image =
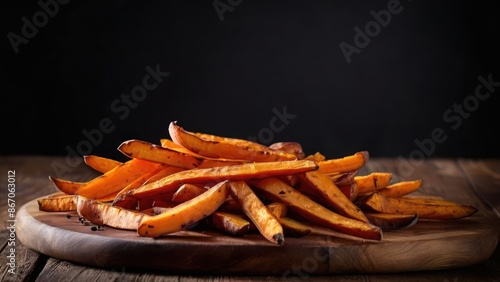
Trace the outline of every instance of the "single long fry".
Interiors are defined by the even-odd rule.
[[[39,210],[44,211],[50,212],[71,211],[76,211],[76,205],[74,201],[74,195],[62,194],[57,195],[53,195],[37,199],[37,202],[39,206]]]
[[[122,189],[132,181],[144,175],[144,174],[155,170],[162,165],[158,163],[151,162],[139,159],[132,159],[124,163],[107,172],[102,175],[95,178],[88,182],[76,192],[79,195],[92,199],[97,199],[109,195]]]
[[[196,157],[202,159],[202,163],[197,168],[208,168],[212,167],[230,165],[246,163],[251,162],[247,160],[226,159],[224,158],[212,158],[195,153],[169,139],[163,138],[160,141],[162,147],[168,149]]]
[[[281,151],[270,149],[269,147],[253,142],[247,140],[223,137],[209,134],[190,132],[177,125],[177,122],[171,122],[169,126],[169,132],[170,136],[174,142],[181,145],[189,150],[201,155],[214,158],[220,158],[240,160],[239,159],[257,162],[281,161],[288,160],[294,160],[298,158],[295,155]]]
[[[240,164],[247,161],[243,161],[222,159],[217,159],[200,156],[183,152],[179,149],[175,150],[148,142],[134,139],[123,142],[118,148],[119,151],[132,158],[137,158],[179,167],[187,169],[200,168],[204,168]]]
[[[130,204],[125,202],[134,202],[142,198],[152,197],[158,194],[171,192],[179,187],[182,183],[197,183],[216,182],[224,180],[238,180],[255,179],[281,175],[291,175],[314,170],[318,168],[314,162],[306,160],[297,160],[295,161],[267,162],[255,163],[248,163],[239,165],[189,170],[176,173],[154,182],[148,184],[122,195],[117,196],[113,204],[119,206]]]
[[[111,170],[121,164],[122,164],[122,162],[108,158],[103,157],[94,155],[88,155],[83,157],[86,164],[95,170],[102,173],[105,173]]]
[[[469,205],[463,205],[455,202],[444,200],[438,200],[436,201],[427,199],[427,202],[417,202],[414,200],[410,200],[403,198],[395,198],[387,197],[375,192],[366,199],[363,203],[363,207],[384,213],[407,214],[417,214],[419,219],[432,219],[449,220],[462,218],[470,216],[478,211],[476,207]]]
[[[356,153],[352,155],[341,158],[335,159],[331,159],[318,162],[319,171],[325,174],[346,172],[358,170],[364,166],[369,157],[368,151],[362,151]]]
[[[418,180],[403,181],[392,184],[388,186],[377,191],[380,195],[383,195],[389,197],[398,198],[409,194],[418,190],[422,185],[422,180],[418,179]]]
[[[312,171],[299,175],[300,179],[305,183],[308,188],[313,189],[315,193],[319,194],[328,205],[340,214],[347,217],[359,220],[364,222],[368,222],[368,220],[364,215],[360,208],[355,205],[327,176],[318,171]]]
[[[76,195],[76,209],[78,214],[92,223],[98,225],[105,225],[119,229],[132,230],[136,230],[141,220],[150,216],[140,212],[114,207],[109,204],[86,198],[82,196]]]
[[[227,181],[224,181],[217,184],[202,194],[188,201],[171,208],[158,215],[150,217],[144,218],[140,223],[137,231],[140,236],[151,237],[158,237],[163,235],[181,231],[188,228],[200,220],[208,216],[217,210],[217,208],[229,197],[229,186]]]
[[[259,231],[266,239],[275,244],[282,245],[284,244],[283,228],[276,217],[261,201],[248,185],[243,181],[230,181],[230,194],[233,199],[237,201],[241,208],[247,216],[255,225]]]
[[[392,173],[380,172],[373,172],[367,175],[358,175],[354,177],[354,180],[357,185],[359,194],[374,192],[378,190],[386,187],[389,185],[392,178]]]
[[[79,189],[87,183],[83,182],[78,182],[66,180],[50,176],[49,177],[49,178],[58,189],[62,192],[69,195],[74,195],[77,191]]]
[[[382,233],[380,228],[368,223],[354,219],[348,218],[338,214],[322,206],[296,190],[277,178],[267,178],[265,179],[252,181],[251,185],[265,193],[268,197],[285,204],[291,209],[298,213],[305,218],[314,223],[353,236],[367,239],[378,240],[382,240]]]

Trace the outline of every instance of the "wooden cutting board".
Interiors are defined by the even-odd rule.
[[[453,221],[420,221],[410,228],[383,232],[384,238],[379,242],[361,240],[333,232],[329,236],[309,235],[300,238],[286,237],[284,246],[277,246],[267,241],[259,234],[252,234],[242,237],[233,237],[215,232],[203,232],[185,231],[157,239],[140,237],[134,232],[105,227],[103,231],[91,231],[91,225],[85,225],[79,222],[76,212],[41,212],[35,199],[23,206],[17,214],[17,237],[25,246],[49,256],[90,266],[121,270],[125,268],[130,269],[152,270],[170,273],[213,274],[278,275],[284,277],[294,277],[306,275],[360,273],[387,273],[445,269],[467,266],[487,260],[495,249],[498,242],[498,229],[483,215],[479,212],[469,218]]]

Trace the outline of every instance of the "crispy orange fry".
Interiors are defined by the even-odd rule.
[[[140,236],[152,237],[156,237],[184,230],[216,211],[219,206],[229,197],[229,186],[227,181],[224,181],[217,184],[202,194],[188,201],[171,208],[158,215],[150,217],[144,218],[140,223],[137,231]]]
[[[404,196],[416,191],[422,186],[422,180],[418,179],[420,180],[403,181],[392,184],[388,186],[377,191],[380,195],[384,195],[384,196],[396,198]]]
[[[37,202],[39,206],[39,210],[44,211],[52,212],[67,211],[76,211],[76,205],[74,202],[74,195],[62,194],[53,195],[37,199]]]
[[[194,156],[198,158],[203,159],[203,161],[198,168],[206,168],[218,166],[238,164],[247,163],[251,161],[245,160],[240,160],[220,158],[212,158],[195,153],[169,139],[164,138],[160,140],[162,147],[168,149]]]
[[[154,196],[158,194],[167,193],[177,189],[182,183],[198,183],[215,182],[223,180],[243,180],[257,178],[262,178],[280,175],[290,175],[314,170],[318,168],[314,162],[305,160],[298,160],[294,161],[269,162],[253,163],[248,163],[239,165],[182,171],[171,175],[159,180],[140,187],[125,194],[117,196],[113,204],[119,206],[130,204],[125,202],[135,202],[139,199]]]
[[[335,159],[331,159],[318,162],[319,171],[325,174],[347,172],[351,171],[358,170],[363,167],[367,160],[368,160],[369,156],[368,152],[362,151],[354,154],[355,155],[348,156],[341,158]]]
[[[360,194],[374,192],[378,190],[386,187],[389,185],[392,178],[392,173],[380,172],[373,172],[367,175],[358,176],[360,175],[354,177],[354,180],[356,183]]]
[[[230,181],[230,194],[233,199],[237,201],[243,211],[247,216],[255,225],[259,231],[266,239],[275,244],[280,245],[284,244],[283,228],[277,218],[261,201],[248,185],[243,181]]]
[[[102,175],[95,178],[88,182],[77,191],[77,194],[92,199],[98,199],[107,196],[124,188],[130,182],[144,175],[144,174],[155,170],[162,165],[157,163],[147,161],[139,159],[132,159],[124,163],[107,172]]]
[[[302,181],[305,182],[307,187],[314,190],[315,193],[320,195],[327,204],[336,211],[343,216],[359,220],[364,222],[368,222],[368,220],[364,215],[360,208],[355,205],[327,176],[318,171],[310,171],[312,172],[307,172],[299,176]]]
[[[251,181],[252,186],[264,192],[270,198],[276,201],[280,201],[299,214],[313,223],[353,236],[367,239],[378,240],[382,240],[382,232],[380,228],[368,223],[340,215],[322,206],[296,190],[277,178],[268,178],[264,179]]]
[[[301,236],[306,235],[311,233],[311,227],[299,221],[289,217],[280,217],[279,220],[284,230],[287,235],[296,235]]]
[[[180,150],[173,150],[165,147],[140,140],[129,140],[122,143],[118,148],[119,151],[132,158],[137,158],[179,167],[187,169],[200,168],[204,168],[240,164],[247,161],[242,161],[210,158],[201,156],[196,156],[192,154],[185,153]]]
[[[107,158],[99,156],[93,155],[88,155],[83,157],[86,164],[95,170],[102,173],[105,173],[111,170],[122,163],[122,162]]]
[[[253,142],[247,140],[222,137],[209,134],[189,132],[178,126],[176,122],[171,122],[169,126],[169,134],[174,142],[181,145],[189,150],[201,155],[214,158],[220,158],[240,160],[240,159],[257,162],[281,161],[288,160],[293,160],[297,159],[296,155],[280,151],[273,150],[266,146]]]
[[[397,198],[386,197],[375,192],[366,199],[362,204],[362,206],[382,213],[409,214],[417,214],[419,219],[435,219],[446,220],[457,219],[469,216],[477,212],[477,208],[470,205],[463,205],[452,201],[442,200],[433,200],[425,199],[425,201],[419,202],[415,199]]]
[[[70,195],[74,195],[78,189],[85,185],[85,182],[77,182],[61,179],[54,177],[49,176],[49,178],[60,191],[66,194]]]
[[[82,196],[76,195],[76,210],[79,215],[94,224],[99,225],[105,225],[119,229],[132,230],[136,230],[140,221],[144,218],[150,217],[144,213],[128,210],[121,208],[114,207],[109,204],[86,198]]]

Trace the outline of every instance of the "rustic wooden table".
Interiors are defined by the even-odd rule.
[[[48,179],[49,174],[55,176],[52,164],[67,164],[65,157],[25,156],[1,156],[0,161],[0,181],[2,189],[0,213],[4,226],[0,231],[0,240],[2,248],[0,259],[0,276],[3,281],[199,281],[207,280],[214,281],[272,281],[283,280],[282,276],[217,276],[175,275],[166,273],[129,271],[125,268],[108,270],[84,266],[44,255],[28,248],[16,239],[14,246],[9,239],[16,236],[9,220],[10,213],[18,210],[25,204],[39,197],[58,191]],[[492,222],[492,226],[500,226],[500,160],[470,159],[430,159],[420,163],[407,164],[395,159],[371,158],[361,173],[380,171],[394,172],[396,180],[421,178],[424,182],[422,193],[438,195],[451,200],[474,205]],[[321,276],[303,272],[299,275],[290,275],[286,277],[298,280],[329,281],[334,280],[365,281],[500,281],[500,246],[497,247],[490,258],[482,263],[461,268],[429,271],[379,274],[348,274]],[[64,178],[76,181],[87,181],[98,174],[84,165],[84,163],[74,168],[69,168]],[[15,171],[15,177],[10,177],[11,181],[15,181],[16,190],[12,195],[8,192],[9,171]],[[10,272],[12,264],[8,265],[13,248],[15,252],[15,275]],[[12,210],[9,210],[8,203],[15,203]]]

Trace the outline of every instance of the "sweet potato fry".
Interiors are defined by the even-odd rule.
[[[187,201],[195,197],[200,195],[206,191],[206,189],[199,187],[195,185],[186,183],[187,184],[183,184],[173,195],[172,198],[172,202],[177,203],[182,203]]]
[[[122,164],[122,162],[108,158],[103,157],[94,155],[89,155],[82,157],[84,158],[84,162],[90,167],[99,172],[104,173],[105,173],[111,170],[121,164]]]
[[[374,212],[365,212],[366,216],[373,225],[378,226],[384,230],[385,229],[392,230],[396,229],[407,228],[415,224],[418,220],[418,215],[416,214],[411,215],[403,214],[394,214]]]
[[[324,174],[337,173],[347,172],[351,171],[358,170],[364,166],[369,157],[369,153],[365,151],[361,151],[356,153],[352,155],[341,158],[335,159],[330,159],[318,162],[319,169],[318,170]]]
[[[396,198],[386,197],[376,192],[371,195],[361,204],[364,209],[368,208],[372,210],[384,213],[407,214],[417,214],[419,219],[432,219],[449,220],[467,217],[477,212],[477,208],[471,205],[464,205],[452,201],[442,200],[432,200],[426,199],[426,201],[418,202],[415,199],[411,200],[403,198]]]
[[[296,220],[289,217],[282,217],[278,219],[283,228],[286,235],[301,236],[311,233],[311,227],[301,222]]]
[[[390,184],[392,177],[392,173],[380,172],[373,172],[367,175],[358,175],[354,177],[354,180],[357,185],[359,194],[361,194],[373,192],[386,187]]]
[[[153,171],[162,166],[161,164],[138,159],[132,159],[93,179],[80,188],[76,193],[84,197],[92,199],[97,199],[121,190],[130,182],[142,176],[146,173]]]
[[[119,229],[132,230],[137,230],[140,221],[144,218],[148,218],[149,216],[140,212],[114,207],[109,204],[87,198],[77,195],[76,198],[76,210],[79,215],[94,224],[99,225],[105,225]]]
[[[230,194],[233,199],[237,201],[243,211],[246,215],[255,225],[259,231],[266,239],[275,244],[280,245],[284,245],[284,236],[282,227],[275,215],[266,207],[252,190],[244,181],[230,181]]]
[[[172,140],[176,143],[181,145],[189,150],[201,155],[213,158],[219,158],[241,160],[246,160],[256,162],[284,161],[287,160],[296,160],[297,158],[294,154],[273,150],[266,146],[253,142],[247,140],[223,137],[209,134],[189,132],[178,126],[176,122],[171,122],[169,126],[169,133]]]
[[[118,195],[126,193],[143,185],[147,180],[156,175],[160,172],[166,170],[166,166],[159,164],[157,164],[155,169],[154,167],[151,171],[146,171],[141,175],[134,179],[129,182],[125,187],[118,191],[116,191],[106,196],[96,199],[102,202],[112,202]],[[124,208],[132,209],[134,209],[137,207],[133,206],[129,206]]]
[[[215,211],[210,217],[212,223],[216,229],[225,233],[230,234],[237,236],[241,236],[249,232],[251,223],[239,215],[225,212]]]
[[[76,182],[62,179],[50,176],[49,177],[49,178],[58,189],[62,192],[69,195],[74,195],[78,189],[85,185],[85,182]]]
[[[267,179],[256,180],[249,182],[252,186],[264,192],[266,196],[276,201],[280,201],[299,214],[311,222],[346,234],[361,238],[376,240],[382,240],[382,233],[380,228],[368,223],[340,215],[320,205],[288,185],[284,182],[276,178],[265,178]]]
[[[53,195],[37,199],[40,211],[54,212],[65,211],[76,211],[76,205],[74,201],[74,195],[63,194]]]
[[[422,180],[418,179],[420,180],[401,181],[390,185],[377,191],[380,195],[386,196],[389,197],[398,198],[409,194],[418,190],[422,185]]]
[[[202,194],[188,201],[171,208],[158,215],[150,217],[145,217],[140,223],[137,231],[140,236],[151,237],[156,237],[184,230],[216,211],[219,206],[229,197],[229,186],[227,181],[224,181],[217,184]]]
[[[202,163],[197,168],[208,168],[212,167],[230,165],[246,163],[251,162],[247,160],[240,160],[220,158],[212,158],[195,153],[169,139],[164,138],[160,140],[162,147],[168,149],[193,156],[202,159]]]
[[[262,178],[279,175],[287,175],[300,173],[314,170],[318,168],[314,162],[305,160],[297,160],[295,161],[248,163],[239,165],[189,170],[176,173],[154,182],[148,184],[122,195],[117,196],[113,204],[117,206],[128,205],[130,204],[125,202],[134,202],[141,198],[147,198],[158,194],[171,192],[179,187],[182,183],[204,183],[212,181],[233,180],[243,180],[257,178]]]
[[[327,176],[318,171],[312,171],[299,175],[299,178],[306,184],[303,187],[313,189],[315,193],[319,194],[328,205],[331,208],[341,215],[368,223],[368,219],[364,215],[360,208],[355,205]]]
[[[206,168],[210,167],[232,165],[244,163],[245,161],[218,159],[211,158],[200,156],[196,156],[182,152],[179,150],[174,150],[144,141],[140,140],[129,140],[122,143],[118,148],[119,151],[132,158],[138,158],[150,161],[183,168],[187,169],[200,168]]]

